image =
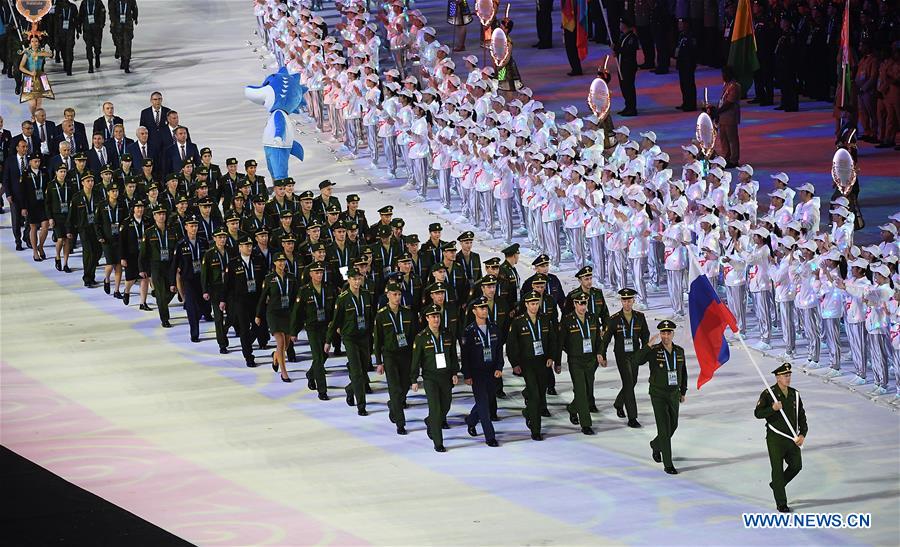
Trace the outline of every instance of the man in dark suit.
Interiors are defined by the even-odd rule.
[[[64,140],[63,141],[59,141],[57,151],[59,152],[51,157],[48,163],[49,168],[48,173],[55,173],[57,167],[61,164],[65,164],[70,172],[75,167],[73,155],[70,144]]]
[[[157,132],[158,142],[160,148],[164,153],[168,147],[176,142],[175,131],[180,127],[184,127],[187,135],[186,140],[188,142],[192,142],[189,130],[185,127],[180,125],[178,112],[174,110],[170,110],[167,114],[166,119],[166,124]],[[153,138],[152,133],[150,138]]]
[[[10,148],[10,154],[14,153],[16,145],[20,141],[26,141],[26,154],[29,155],[35,152],[40,152],[41,145],[41,141],[34,132],[34,126],[33,122],[29,120],[24,120],[21,125],[22,132],[13,137]]]
[[[34,124],[34,133],[39,139],[41,143],[41,152],[46,159],[58,152],[50,147],[52,141],[52,137],[57,131],[55,123],[47,119],[46,111],[42,108],[35,109],[33,118]]]
[[[176,172],[180,171],[185,162],[190,159],[195,166],[199,163],[200,154],[196,145],[188,141],[186,128],[179,126],[175,132],[175,143],[166,148],[163,157],[163,164],[167,173]]]
[[[63,123],[67,120],[73,121],[74,129],[73,129],[76,141],[76,145],[79,143],[83,143],[84,147],[83,151],[86,151],[89,146],[85,127],[82,122],[75,120],[76,111],[72,107],[67,107],[63,113]],[[62,122],[57,127],[57,135],[62,131]]]
[[[25,200],[21,185],[21,178],[28,168],[27,141],[21,139],[12,147],[12,152],[4,164],[2,186],[8,203],[10,207],[12,227],[17,251],[23,250],[22,241],[23,220],[21,216],[21,209],[25,207]]]
[[[166,127],[168,115],[170,109],[162,105],[163,98],[161,92],[155,91],[150,95],[150,106],[142,110],[140,116],[139,124],[148,130],[151,140],[155,140],[154,134]]]
[[[132,155],[135,165],[143,165],[143,160],[148,159],[152,159],[155,163],[159,153],[159,151],[156,143],[150,139],[150,130],[142,124],[137,128],[136,133],[137,140],[131,142],[127,151]],[[161,173],[156,175],[161,176]]]
[[[87,152],[88,162],[88,167],[99,181],[100,176],[100,172],[110,161],[110,156],[108,151],[105,146],[105,140],[101,132],[98,132],[93,135],[92,148]]]
[[[124,125],[124,121],[118,116],[114,115],[114,106],[112,102],[107,101],[102,104],[103,115],[95,120],[93,124],[93,133],[101,133],[106,141],[113,138],[113,132],[115,125],[120,124]]]
[[[72,154],[79,152],[87,152],[89,145],[84,135],[77,133],[74,120],[68,119],[64,119],[58,127],[56,132],[51,139],[49,147],[51,154],[58,152],[60,142],[68,142]]]
[[[134,141],[125,137],[124,125],[114,125],[113,138],[105,141],[105,145],[110,159],[110,164],[115,168],[119,168],[121,161],[121,156],[128,153],[128,148]]]

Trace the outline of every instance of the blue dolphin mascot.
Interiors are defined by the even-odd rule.
[[[269,75],[260,86],[245,86],[245,97],[253,103],[264,105],[269,111],[270,115],[263,134],[263,144],[268,170],[274,180],[288,177],[288,163],[291,154],[302,161],[304,157],[304,150],[299,142],[294,141],[293,128],[289,114],[298,113],[305,104],[304,98],[307,88],[299,83],[299,75],[290,73],[283,67],[276,72]]]

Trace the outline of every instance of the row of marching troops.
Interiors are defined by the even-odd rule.
[[[549,415],[546,395],[556,395],[555,382],[565,352],[576,397],[567,408],[572,423],[593,435],[591,412],[599,412],[593,396],[594,374],[612,347],[623,384],[614,406],[630,427],[639,427],[634,392],[638,365],[667,357],[674,377],[651,373],[651,389],[665,393],[668,406],[684,395],[687,379],[683,348],[670,344],[665,353],[648,344],[651,335],[644,315],[633,309],[635,290],[620,290],[624,309],[610,316],[602,290],[593,287],[593,271],[588,265],[576,274],[580,286],[566,295],[545,254],[533,260],[534,274],[523,280],[518,272],[519,246],[513,243],[499,256],[484,261],[472,248],[474,234],[467,230],[451,241],[442,240],[443,226],[434,222],[425,241],[404,232],[404,220],[394,217],[391,204],[378,209],[379,220],[370,226],[356,194],[349,194],[341,206],[330,180],[321,181],[317,195],[310,191],[294,195],[292,178],[273,181],[274,191],[270,198],[264,181],[254,190],[248,179],[202,168],[195,179],[171,172],[163,190],[151,179],[134,176],[122,180],[114,170],[104,169],[98,182],[79,152],[73,171],[60,163],[52,175],[41,168],[41,155],[30,156],[24,216],[31,222],[49,222],[57,245],[56,269],[69,272],[68,259],[76,239],[81,242],[84,284],[95,287],[94,273],[104,258],[104,290],[130,304],[133,285],[139,285],[140,309],[150,311],[148,296],[153,295],[162,327],[171,328],[169,304],[176,296],[183,301],[192,342],[200,342],[200,320],[213,320],[220,353],[228,353],[230,330],[235,330],[247,367],[257,366],[253,345],[267,351],[273,339],[272,366],[284,382],[291,382],[285,363],[298,360],[295,348],[302,331],[313,356],[306,374],[308,387],[328,401],[325,361],[330,354],[346,356],[350,382],[345,388],[346,403],[365,416],[370,370],[387,375],[391,418],[399,434],[405,434],[406,397],[422,377],[429,403],[428,433],[438,451],[444,451],[441,429],[446,428],[451,392],[461,370],[477,401],[466,422],[472,435],[480,422],[489,445],[497,446],[492,421],[497,420],[497,397],[505,398],[503,372],[508,359],[514,375],[525,378],[525,420],[534,440],[542,440],[541,418]],[[671,467],[671,421],[659,421],[660,433],[653,455]],[[659,329],[673,331],[675,323],[664,321]]]
[[[436,185],[443,215],[458,210],[459,219],[509,244],[514,237],[527,235],[527,246],[549,257],[553,268],[570,260],[576,270],[592,265],[596,285],[618,290],[628,287],[637,290],[637,308],[644,309],[656,293],[666,293],[675,319],[685,316],[684,290],[689,264],[696,259],[739,320],[740,336],[754,335],[758,349],[772,352],[773,333],[781,334],[780,356],[791,361],[804,358],[807,366],[856,387],[874,381],[872,397],[894,392],[890,376],[900,377],[900,321],[897,230],[899,214],[880,226],[878,245],[854,245],[854,237],[862,216],[853,194],[834,193],[829,204],[810,183],[794,184],[786,172],[769,175],[773,191],[762,197],[752,164],[735,165],[692,141],[672,157],[661,149],[656,131],[633,132],[625,126],[614,127],[611,116],[581,115],[575,106],[564,107],[562,114],[547,111],[527,87],[507,91],[489,66],[479,70],[475,56],[465,58],[468,74],[464,80],[422,14],[392,2],[385,17],[375,17],[357,2],[340,6],[342,21],[339,36],[328,36],[320,17],[301,6],[272,11],[269,33],[278,37],[285,64],[309,86],[310,116],[355,156],[365,144],[370,161],[394,176],[404,170],[421,202]],[[409,34],[399,68],[379,69],[378,22],[389,30],[400,24]],[[847,379],[844,358],[847,346],[854,368]],[[865,288],[849,290],[858,276],[867,280]],[[821,357],[823,338],[828,353]]]
[[[138,24],[138,0],[81,0],[80,5],[71,0],[55,0],[51,9],[38,23],[38,29],[42,37],[41,43],[49,47],[56,63],[62,63],[64,72],[71,77],[75,58],[75,45],[78,38],[83,40],[89,73],[93,73],[100,65],[104,29],[109,23],[109,32],[115,48],[114,56],[119,62],[119,68],[128,74],[131,68],[132,46],[135,28]],[[3,73],[16,80],[17,86],[16,95],[21,92],[22,74],[18,69],[23,45],[27,47],[28,43],[25,37],[31,25],[13,6],[14,2],[3,2],[0,6],[0,24],[4,31],[0,36],[0,53],[3,63]]]

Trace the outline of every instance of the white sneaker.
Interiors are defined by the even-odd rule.
[[[813,369],[817,369],[821,368],[825,366],[824,364],[816,361],[809,361],[807,365],[806,364],[806,368]]]
[[[887,393],[887,392],[886,388],[880,386],[876,386],[872,390],[868,392],[867,396],[874,398],[874,397],[878,397]]]
[[[854,374],[854,375],[847,383],[847,385],[855,386],[860,385],[865,385],[867,380],[863,378],[858,375]]]
[[[418,195],[416,196],[410,200],[413,203],[420,203],[425,201],[425,198],[420,195]]]
[[[443,214],[448,214],[451,212],[450,209],[449,209],[445,207],[441,207],[438,211],[438,213]]]
[[[410,182],[407,182],[403,187],[402,189],[405,190],[411,190],[415,188],[415,187],[414,183]]]
[[[838,377],[842,374],[840,370],[829,368],[828,372],[827,372],[822,376],[825,378],[829,379]]]
[[[772,346],[770,344],[763,341],[759,341],[753,346],[754,348],[762,351],[766,351],[771,350]]]
[[[793,362],[794,357],[794,353],[789,351],[786,351],[782,353],[780,357],[786,361]]]

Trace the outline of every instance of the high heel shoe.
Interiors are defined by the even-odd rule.
[[[291,383],[292,381],[293,380],[289,377],[286,378],[282,376],[281,379],[281,381],[287,383]]]
[[[72,273],[72,271],[68,265],[66,263],[63,267],[63,272],[66,273]]]
[[[40,256],[42,260],[44,260],[46,259],[46,255],[44,250],[42,246],[41,248],[38,249],[39,256]]]
[[[36,262],[41,262],[42,260],[39,255],[35,255],[34,257],[33,255],[33,261]]]
[[[55,267],[57,271],[62,271],[62,266],[61,259],[57,258],[55,260]]]
[[[273,371],[277,372],[278,370],[278,365],[276,360],[275,359],[275,352],[273,352],[272,355],[272,365]]]

